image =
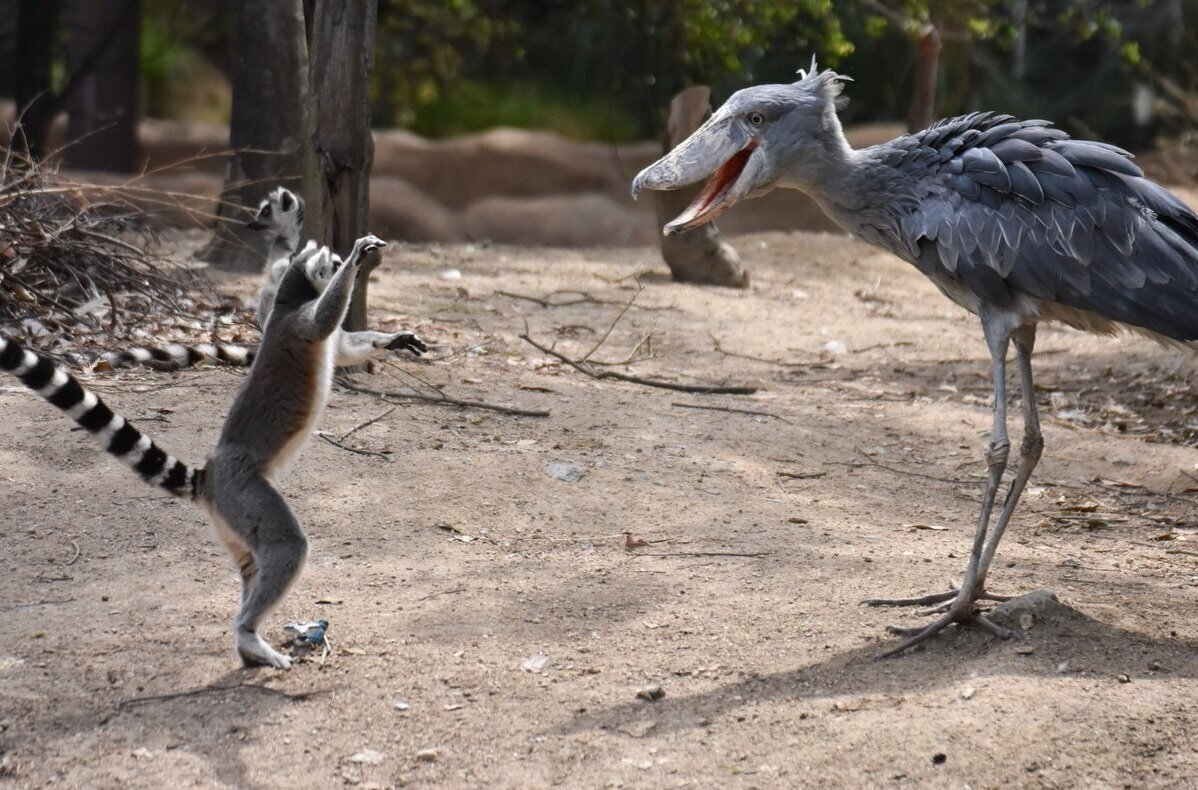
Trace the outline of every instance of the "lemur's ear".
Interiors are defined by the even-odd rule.
[[[292,208],[294,203],[293,196],[289,191],[283,190],[281,198],[281,206],[284,211],[290,211]]]

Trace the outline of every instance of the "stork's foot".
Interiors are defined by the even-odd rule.
[[[950,610],[937,620],[925,626],[909,628],[891,626],[886,630],[895,635],[909,637],[906,641],[898,646],[880,653],[876,657],[880,659],[900,654],[930,639],[938,634],[945,628],[953,623],[981,627],[1001,639],[1007,639],[1013,636],[1013,632],[998,625],[979,612],[973,612],[963,619],[954,611]]]
[[[927,625],[915,627],[890,626],[887,630],[891,633],[908,639],[903,643],[878,655],[879,659],[899,654],[928,640],[953,623],[979,627],[1002,639],[1010,638],[1014,633],[998,625],[974,607],[978,600],[1003,601],[1011,600],[1014,596],[996,595],[980,590],[971,595],[966,595],[960,590],[954,588],[947,592],[906,599],[868,599],[862,603],[873,606],[922,606],[940,604],[919,614],[924,615],[942,614],[942,616]]]
[[[959,588],[950,586],[949,591],[917,597],[894,599],[866,599],[861,602],[863,605],[892,607],[927,606],[946,603],[950,603],[959,596],[960,592]],[[1001,602],[1012,600],[1017,596],[993,594],[981,589],[972,597],[972,601],[983,600]],[[941,606],[928,612],[947,611],[947,607]]]

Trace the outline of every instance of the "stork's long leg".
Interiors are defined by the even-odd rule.
[[[1010,633],[974,610],[974,602],[985,595],[983,585],[990,560],[1026,480],[1022,467],[1007,496],[994,535],[987,543],[990,521],[997,492],[1007,465],[1010,449],[1006,421],[1006,357],[1013,335],[1017,335],[1025,401],[1031,388],[1030,367],[1031,346],[1034,342],[1034,329],[1011,328],[1001,315],[983,316],[982,325],[991,356],[994,392],[992,433],[987,453],[988,474],[981,505],[978,524],[961,589],[952,594],[944,615],[933,623],[917,628],[889,628],[892,633],[909,637],[905,643],[880,655],[884,657],[900,653],[932,637],[952,623],[974,623],[1001,637],[1008,637]],[[872,599],[864,602],[871,605],[902,605],[934,603],[939,596],[925,596],[917,599]],[[1038,423],[1034,422],[1035,436],[1039,436]],[[1030,407],[1034,415],[1034,391]],[[1025,447],[1035,445],[1025,440]]]
[[[1031,362],[1036,333],[1036,324],[1018,328],[1012,337],[1017,352],[1022,392],[1022,408],[1024,424],[1024,435],[1020,449],[1020,463],[1009,489],[1001,512],[982,555],[976,586],[981,590],[998,544],[1017,505],[1025,486],[1041,456],[1043,443],[1035,395]]]

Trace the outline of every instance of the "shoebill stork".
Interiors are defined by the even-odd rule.
[[[1043,448],[1030,364],[1038,322],[1048,320],[1107,335],[1124,327],[1171,343],[1198,341],[1198,216],[1174,195],[1145,177],[1127,152],[1108,144],[1073,139],[1047,122],[985,112],[942,120],[925,130],[857,151],[849,147],[835,111],[846,77],[814,65],[792,84],[758,86],[738,91],[684,142],[636,176],[631,191],[675,189],[709,179],[697,199],[663,229],[668,236],[710,221],[741,200],[783,187],[807,192],[843,229],[912,263],[950,299],[978,316],[993,364],[993,427],[986,457],[988,469],[978,525],[961,588],[917,598],[868,600],[869,605],[930,605],[939,618],[920,628],[890,630],[909,639],[883,655],[896,654],[927,640],[952,623],[977,624],[1002,637],[1011,635],[976,609],[977,600],[1003,600],[986,592],[987,575],[999,542]],[[1013,343],[1021,382],[1024,431],[1017,469],[993,525],[992,512],[1008,460],[1006,359]]]

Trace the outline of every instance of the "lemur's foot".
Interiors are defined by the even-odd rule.
[[[405,349],[413,353],[414,355],[419,356],[428,350],[427,346],[416,334],[409,332],[399,332],[394,335],[385,347],[389,350]]]
[[[255,632],[242,630],[238,632],[236,644],[238,652],[245,667],[266,666],[282,670],[290,670],[291,666],[290,658],[274,650]]]

